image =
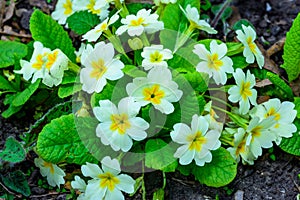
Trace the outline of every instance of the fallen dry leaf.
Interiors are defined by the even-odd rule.
[[[263,87],[274,84],[268,79],[266,79],[256,82],[255,86],[260,88]]]
[[[10,19],[11,19],[12,15],[13,17],[15,6],[15,2],[14,0],[10,0],[9,6],[6,8],[5,14],[5,18],[3,19],[3,23]]]

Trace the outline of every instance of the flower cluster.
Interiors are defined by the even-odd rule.
[[[78,199],[124,199],[122,192],[133,193],[135,181],[130,176],[121,174],[120,162],[130,153],[150,153],[158,147],[147,148],[148,142],[158,139],[165,143],[171,143],[167,156],[176,164],[205,167],[214,160],[215,153],[225,152],[232,162],[242,160],[243,163],[252,164],[263,152],[263,148],[271,148],[275,142],[278,146],[282,139],[292,137],[297,130],[293,122],[297,114],[294,103],[274,98],[262,103],[256,99],[261,94],[255,89],[256,79],[253,71],[262,69],[264,65],[264,56],[255,42],[256,34],[252,27],[243,25],[236,33],[235,41],[230,44],[214,39],[195,41],[190,40],[200,31],[205,34],[217,34],[216,30],[210,26],[208,22],[202,19],[198,9],[189,4],[183,7],[174,0],[155,0],[157,7],[167,8],[164,4],[172,3],[186,20],[179,25],[180,32],[171,44],[164,40],[168,34],[158,33],[167,25],[159,15],[162,10],[140,9],[130,13],[125,4],[118,0],[58,0],[56,9],[51,16],[61,24],[65,24],[68,17],[77,12],[85,10],[99,17],[101,22],[80,35],[81,46],[75,53],[77,57],[76,64],[70,62],[66,55],[59,49],[52,50],[45,48],[41,42],[34,42],[34,51],[30,61],[21,60],[21,70],[15,72],[22,74],[25,80],[32,79],[32,84],[40,78],[46,86],[61,85],[65,70],[72,70],[80,75],[73,83],[80,86],[80,91],[74,91],[70,96],[78,92],[74,99],[83,103],[74,116],[82,118],[95,117],[96,123],[91,129],[98,144],[104,144],[103,148],[111,150],[118,156],[116,160],[106,155],[101,155],[101,167],[95,163],[85,163],[81,168],[82,176],[75,176],[70,186],[80,192]],[[65,174],[57,165],[45,162],[40,158],[35,160],[35,164],[41,169],[41,175],[46,176],[50,185],[57,186],[64,183]],[[221,87],[211,89],[226,95],[222,98],[206,95],[210,92],[207,88],[210,82]],[[259,68],[246,68],[235,63],[237,58],[247,65],[256,62]],[[125,53],[129,46],[133,52]],[[116,8],[115,12],[110,13],[112,7]],[[220,123],[220,116],[225,119]],[[226,108],[218,106],[222,103]],[[188,107],[187,111],[182,108]]]
[[[36,41],[34,44],[34,51],[32,57],[29,62],[25,60],[20,60],[21,70],[15,71],[15,73],[23,74],[23,78],[28,81],[32,77],[32,83],[37,82],[37,79],[41,78],[43,83],[51,88],[54,84],[56,86],[60,84],[64,75],[64,71],[68,69],[68,65],[69,59],[60,49],[56,49],[52,51],[48,48],[45,48],[42,43]]]
[[[102,199],[113,200],[118,199],[122,200],[124,197],[121,191],[131,194],[134,190],[134,186],[135,182],[130,176],[124,174],[120,174],[121,170],[120,165],[117,159],[111,159],[108,155],[102,159],[101,163],[102,165],[102,169],[96,164],[86,163],[86,165],[82,165],[81,170],[84,176],[91,178],[87,183],[82,179],[78,176],[75,176],[75,180],[71,182],[71,186],[81,192],[81,193],[78,199]]]

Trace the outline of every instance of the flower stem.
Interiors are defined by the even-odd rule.
[[[209,98],[209,99],[217,101],[229,107],[230,108],[232,108],[232,106],[223,100],[216,97],[205,95],[204,96],[204,97]]]
[[[175,47],[173,53],[173,54],[177,52],[177,50],[185,44],[190,37],[194,30],[194,28],[191,24],[189,27],[189,28],[184,31],[185,32],[181,34],[180,32],[178,37],[177,35],[177,37]]]
[[[77,75],[79,73],[81,68],[79,66],[74,63],[70,61],[69,60],[68,66],[69,70],[70,70],[76,73]]]
[[[126,18],[127,15],[129,15],[129,12],[124,2],[123,5],[120,0],[114,0],[115,4],[115,6],[118,10],[122,10],[120,12],[120,14],[122,18]]]
[[[146,32],[143,32],[140,37],[140,38],[142,41],[144,46],[150,46],[150,44],[146,34],[144,33]]]

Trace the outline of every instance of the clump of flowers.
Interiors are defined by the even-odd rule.
[[[251,165],[263,154],[263,150],[298,137],[296,124],[297,108],[293,102],[287,101],[293,99],[292,92],[278,91],[274,89],[285,82],[278,76],[278,82],[272,80],[274,92],[266,93],[255,85],[259,78],[256,74],[268,74],[264,68],[264,57],[255,42],[256,36],[255,30],[250,26],[242,25],[231,42],[209,38],[218,32],[206,21],[201,18],[199,0],[186,5],[174,0],[159,0],[151,10],[145,5],[128,8],[124,2],[117,0],[112,1],[98,0],[59,0],[55,10],[51,15],[59,24],[42,14],[36,15],[38,20],[32,20],[31,27],[42,17],[53,27],[58,33],[37,38],[34,42],[32,55],[20,58],[20,68],[15,69],[15,74],[21,74],[22,78],[6,73],[8,83],[17,79],[8,90],[4,102],[11,105],[6,113],[17,113],[32,96],[38,97],[38,101],[28,101],[32,104],[42,102],[51,108],[37,125],[48,123],[45,127],[39,127],[41,131],[37,139],[29,144],[37,144],[35,151],[41,157],[35,159],[35,164],[51,186],[69,185],[71,177],[71,187],[77,191],[77,199],[124,199],[123,192],[133,195],[140,187],[145,197],[145,186],[144,173],[148,170],[161,170],[165,179],[164,173],[178,171],[185,175],[192,174],[201,182],[216,187],[224,186],[234,179],[238,162]],[[70,46],[72,42],[60,25],[66,23],[75,34],[77,50]],[[69,16],[82,17],[82,10],[88,14],[86,21],[67,20]],[[138,172],[142,175],[135,180],[128,175],[121,173],[121,165],[124,172]],[[258,97],[263,96],[269,99],[263,103]],[[34,39],[44,32],[32,33]],[[69,164],[73,164],[71,169],[62,170]],[[73,168],[81,164],[81,172]],[[255,68],[254,61],[259,67]]]

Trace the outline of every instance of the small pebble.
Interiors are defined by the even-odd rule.
[[[234,195],[234,200],[243,200],[244,191],[240,190],[238,190]]]

